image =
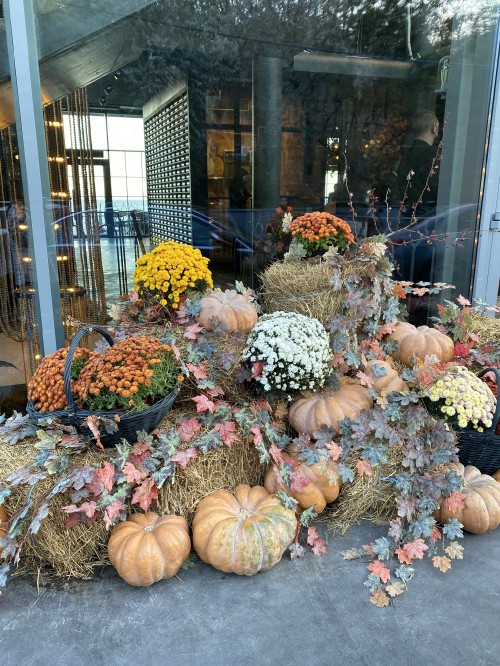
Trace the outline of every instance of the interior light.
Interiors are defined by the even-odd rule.
[[[24,224],[19,224],[19,229],[23,231],[27,230],[28,229],[28,225],[27,225],[23,223]]]

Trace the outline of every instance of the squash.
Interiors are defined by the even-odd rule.
[[[456,518],[463,526],[466,531],[475,534],[481,534],[496,529],[500,524],[500,484],[490,476],[483,474],[474,466],[465,467],[460,463],[456,463],[451,466],[459,475],[464,476],[464,486],[461,492],[465,495],[464,508],[452,513],[447,507],[443,500],[439,509],[435,512],[434,516],[440,523],[446,523],[452,518]]]
[[[198,323],[208,330],[212,330],[218,327],[222,328],[225,332],[238,332],[247,333],[251,331],[258,319],[258,314],[254,305],[244,296],[233,291],[215,291],[201,299],[200,304],[201,309],[197,319]]]
[[[492,476],[496,481],[500,483],[500,469],[496,471]]]
[[[8,527],[6,526],[9,518],[5,507],[2,503],[2,505],[0,505],[0,538],[6,536]],[[0,546],[0,554],[2,553],[2,549]]]
[[[331,389],[324,389],[309,397],[299,397],[290,405],[288,417],[290,425],[298,432],[311,435],[315,432],[320,430],[322,426],[332,427],[338,433],[338,422],[347,417],[354,419],[363,409],[368,410],[372,408],[373,402],[366,387],[351,379],[343,377],[337,390]]]
[[[315,512],[319,514],[324,510],[327,504],[336,501],[343,483],[338,473],[338,464],[330,458],[321,463],[316,463],[309,465],[299,460],[298,472],[310,481],[306,488],[300,492],[284,489],[287,493],[296,499],[299,503],[297,508],[300,512],[313,506]],[[283,489],[276,478],[273,467],[269,467],[265,475],[264,486],[268,492],[273,494]],[[297,459],[296,447],[292,445],[288,450],[291,457]]]
[[[367,362],[366,373],[373,381],[373,388],[378,394],[387,395],[393,392],[402,392],[408,390],[408,386],[404,380],[402,380],[397,371],[389,362],[374,359]],[[387,372],[384,376],[375,376],[373,367],[376,365],[382,368]]]
[[[249,576],[272,568],[281,558],[284,552],[294,539],[297,523],[295,513],[284,507],[275,495],[270,495],[265,488],[258,486],[252,488],[245,484],[240,484],[233,493],[223,490],[216,491],[199,501],[193,521],[193,546],[202,561],[223,572]]]
[[[176,574],[189,555],[191,547],[187,522],[183,517],[172,515],[160,516],[152,511],[144,514],[133,514],[125,521],[118,524],[112,529],[108,545],[108,554],[111,562],[121,577],[132,586],[148,586],[160,580],[170,578]]]
[[[423,361],[426,356],[434,355],[442,362],[450,362],[454,357],[454,343],[451,338],[436,329],[424,325],[417,327],[405,322],[399,322],[389,339],[393,339],[397,341],[398,345],[398,350],[391,355],[393,359],[408,367],[412,366],[417,358]]]

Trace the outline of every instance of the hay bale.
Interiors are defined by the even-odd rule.
[[[49,569],[51,574],[65,578],[91,578],[95,567],[109,564],[107,553],[108,534],[101,516],[91,525],[81,524],[68,528],[63,525],[66,515],[60,508],[72,503],[69,491],[56,496],[50,505],[49,515],[44,519],[36,536],[26,538],[21,553],[20,571],[37,571]],[[192,460],[184,470],[178,470],[173,484],[168,482],[160,489],[157,501],[151,506],[151,510],[161,513],[174,513],[184,516],[191,522],[197,503],[201,499],[215,490],[223,488],[231,491],[239,483],[258,484],[262,482],[263,469],[252,443],[243,439],[229,448],[225,446],[214,449]],[[0,468],[4,479],[17,470],[31,463],[34,455],[33,442],[10,446],[0,443]],[[83,453],[72,456],[72,467],[82,468],[88,464],[100,465],[106,460],[112,460],[116,450],[110,449],[103,452],[93,448]],[[55,476],[37,483],[32,493],[30,517],[34,515],[43,502],[46,494],[58,480]],[[26,505],[29,490],[28,486],[15,486],[7,502],[8,511],[11,516]],[[132,513],[138,509],[135,504],[130,508]]]
[[[318,319],[324,324],[328,323],[333,315],[342,314],[346,292],[342,288],[338,289],[334,288],[330,281],[336,269],[330,263],[322,261],[293,261],[289,262],[276,262],[270,265],[261,276],[263,292],[263,307],[267,313],[279,311],[294,312]],[[341,269],[341,284],[348,274],[354,271],[361,276],[370,271],[370,264],[353,260],[345,263]]]
[[[380,524],[386,523],[397,516],[396,499],[398,492],[393,484],[385,479],[393,477],[402,470],[402,462],[404,455],[401,447],[397,445],[389,448],[387,463],[374,468],[372,476],[362,475],[357,475],[352,482],[344,484],[337,500],[319,518],[324,520],[333,528],[343,534],[353,525],[364,519]],[[348,456],[347,465],[353,468],[359,456],[359,451]]]
[[[496,344],[496,345],[500,344],[500,320],[486,315],[477,313],[478,314],[471,314],[470,317],[472,323],[468,331],[478,336],[481,345]]]

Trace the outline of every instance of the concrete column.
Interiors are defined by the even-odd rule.
[[[254,57],[253,66],[253,104],[254,126],[254,188],[253,209],[273,209],[279,203],[280,195],[281,165],[282,100],[282,76],[283,60],[279,58],[265,57]]]

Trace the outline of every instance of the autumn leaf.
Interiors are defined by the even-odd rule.
[[[187,449],[176,452],[171,458],[171,460],[176,462],[183,470],[187,466],[190,460],[197,457],[196,449],[192,447]]]
[[[253,441],[255,445],[259,445],[263,441],[262,434],[259,427],[255,425],[250,428],[250,430],[253,435]]]
[[[445,574],[451,567],[451,561],[448,557],[444,556],[433,556],[433,563],[434,567],[438,569]]]
[[[86,516],[90,518],[94,516],[97,506],[96,502],[92,501],[81,503],[80,507],[74,504],[62,507],[62,510],[67,513],[85,513]]]
[[[464,306],[470,306],[471,304],[471,302],[462,295],[460,294],[458,298],[456,299],[459,305]]]
[[[413,541],[406,543],[403,548],[409,557],[413,559],[423,559],[425,551],[428,550],[428,546],[422,538],[418,538]]]
[[[231,447],[233,443],[239,441],[239,438],[235,421],[227,421],[223,423],[216,423],[214,427],[215,430],[218,431],[224,444],[229,447]]]
[[[262,373],[264,367],[264,363],[260,361],[257,361],[253,363],[252,368],[252,372],[251,377],[252,379],[260,377]]]
[[[213,414],[216,408],[214,402],[209,399],[206,395],[201,395],[192,398],[196,405],[197,413],[202,413],[208,411]]]
[[[127,483],[136,484],[140,483],[147,474],[148,473],[143,471],[135,467],[129,460],[124,466],[122,470],[126,477]]]
[[[390,571],[381,561],[376,560],[367,567],[371,574],[378,577],[383,583],[387,583],[390,579],[391,576]]]
[[[465,495],[461,492],[453,491],[445,500],[445,504],[446,508],[450,510],[453,514],[459,510],[464,508]]]
[[[413,288],[412,289],[412,295],[417,296],[422,296],[429,292],[429,289],[425,287],[419,288],[415,287]]]
[[[210,397],[215,397],[224,395],[224,391],[221,386],[216,386],[214,387],[205,389],[207,393]]]
[[[356,463],[356,469],[358,473],[358,474],[363,475],[372,476],[373,472],[373,469],[371,465],[368,460],[363,459],[359,459]]]
[[[458,542],[454,541],[449,544],[445,549],[446,554],[452,559],[458,559],[463,560],[463,552],[464,548]]]
[[[345,560],[351,560],[358,559],[362,555],[360,551],[355,549],[349,549],[340,552],[341,557]]]
[[[151,454],[153,450],[151,446],[144,440],[140,440],[133,445],[128,460],[136,466],[140,466],[146,457],[147,457]]]
[[[456,342],[454,348],[454,355],[457,357],[464,357],[469,355],[470,353],[470,348],[460,342]]]
[[[431,533],[430,538],[429,536],[430,541],[434,543],[440,539],[442,535],[440,530],[439,529],[436,525],[432,525],[431,529]]]
[[[390,597],[394,597],[399,595],[403,593],[406,589],[406,587],[403,583],[399,581],[396,581],[385,587],[385,589],[387,593]]]
[[[380,608],[384,607],[389,605],[389,598],[382,589],[378,589],[373,591],[370,597],[370,602]]]
[[[293,492],[300,493],[304,491],[310,483],[309,479],[298,471],[293,471],[290,476],[290,487]]]
[[[269,449],[269,453],[272,458],[273,458],[274,462],[279,464],[283,462],[283,450],[274,444],[272,444]]]
[[[192,363],[188,362],[186,365],[189,370],[197,380],[203,380],[207,378],[206,369],[207,371],[206,364],[207,363],[203,363],[198,366]]]
[[[184,420],[177,426],[176,430],[182,442],[189,442],[194,436],[202,427],[201,423],[194,417]]]
[[[299,558],[303,558],[305,554],[305,550],[303,546],[296,542],[293,542],[289,547],[290,555],[290,559],[293,560]]]
[[[152,501],[158,498],[158,490],[156,487],[152,478],[148,477],[140,484],[142,485],[136,487],[132,496],[131,503],[134,504],[139,504],[144,511],[148,511]]]
[[[93,495],[97,497],[106,492],[110,492],[112,490],[115,471],[114,466],[107,461],[104,461],[102,469],[96,469],[93,474],[92,481],[87,484],[86,485]]]
[[[204,331],[204,328],[197,323],[193,323],[187,327],[183,337],[189,340],[197,340],[199,334]]]
[[[104,521],[107,531],[116,521],[116,519],[120,517],[122,511],[125,511],[125,507],[122,501],[115,499],[111,504],[107,506],[104,512]]]
[[[319,535],[315,526],[308,527],[307,543],[311,548],[314,555],[319,556],[328,553],[325,540],[321,539]]]
[[[404,549],[398,548],[394,550],[397,556],[400,563],[405,564],[411,564],[413,563],[413,559],[409,557],[407,553]]]
[[[356,376],[359,380],[361,385],[369,388],[373,387],[374,383],[372,378],[370,377],[365,373],[361,371],[356,372]]]
[[[336,443],[332,441],[333,442],[325,444],[325,445],[328,450],[330,456],[333,461],[338,461],[338,460],[340,456],[343,452],[343,448]]]
[[[101,450],[105,450],[103,446],[100,439],[99,422],[99,417],[95,416],[89,416],[83,421],[82,425],[87,426],[94,436],[96,440],[96,444]]]

